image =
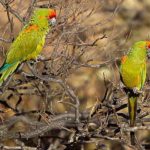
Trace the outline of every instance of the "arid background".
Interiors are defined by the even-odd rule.
[[[147,75],[147,80],[143,90],[145,94],[139,98],[138,105],[137,126],[133,129],[129,128],[129,121],[127,109],[127,99],[126,95],[120,86],[119,65],[121,56],[127,53],[134,42],[142,40],[149,40],[150,28],[150,0],[0,0],[0,64],[2,65],[11,44],[18,35],[24,25],[28,22],[33,11],[39,7],[54,8],[57,13],[57,25],[51,29],[47,36],[45,45],[40,56],[35,60],[24,62],[0,89],[0,148],[8,150],[21,149],[30,150],[34,149],[47,150],[120,150],[145,149],[150,149],[150,138],[149,93],[149,75]],[[129,131],[135,130],[138,141],[134,147],[130,145]],[[149,65],[146,66],[149,74]]]

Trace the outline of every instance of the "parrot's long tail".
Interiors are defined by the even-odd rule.
[[[11,64],[4,64],[0,69],[0,75],[1,73],[0,82],[0,87],[6,79],[14,72],[20,63],[21,62],[16,62],[16,63],[9,65]]]
[[[130,127],[134,127],[136,123],[136,117],[137,105],[137,101],[138,95],[136,94],[132,94],[130,95],[129,93],[128,104],[129,117],[130,121]],[[135,145],[136,144],[135,141],[135,133],[134,132],[130,132],[131,144],[131,145]]]

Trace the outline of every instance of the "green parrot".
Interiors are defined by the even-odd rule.
[[[45,42],[45,38],[51,27],[55,24],[56,20],[56,11],[52,9],[44,8],[39,8],[34,11],[33,15],[30,20],[28,24],[24,26],[24,27],[16,39],[11,45],[6,55],[6,59],[5,59],[4,63],[0,69],[0,75],[1,73],[0,82],[0,87],[6,79],[16,70],[19,64],[21,64],[21,62],[32,59],[36,59],[43,47]]]
[[[121,61],[120,70],[121,79],[123,83],[125,86],[125,92],[127,93],[128,97],[128,109],[129,113],[130,125],[131,127],[135,126],[136,120],[137,102],[137,100],[140,94],[145,82],[146,78],[146,62],[147,58],[149,55],[150,45],[150,41],[138,41],[140,42],[136,42],[131,48],[128,54],[122,57]],[[131,144],[134,145],[135,145],[135,137],[134,132],[132,132],[130,133],[131,139]]]

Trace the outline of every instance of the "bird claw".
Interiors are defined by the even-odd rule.
[[[40,54],[36,60],[38,62],[45,59],[45,57],[41,55]]]
[[[133,93],[136,94],[143,94],[143,91],[139,90],[138,88],[134,87],[133,89]]]

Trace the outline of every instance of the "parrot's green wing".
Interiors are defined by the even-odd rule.
[[[146,78],[147,69],[146,68],[146,63],[143,63],[141,69],[141,88],[143,88]]]
[[[2,75],[0,79],[0,85],[7,79],[10,74],[12,74],[17,67],[20,63],[21,62],[25,60],[31,59],[35,59],[42,49],[42,48],[44,44],[45,39],[45,35],[41,34],[38,32],[33,31],[35,30],[28,32],[27,31],[28,28],[22,31],[14,42],[11,46],[6,58],[5,62],[1,68],[0,69],[0,73],[2,73]]]
[[[45,34],[42,34],[42,32],[38,31],[37,32],[38,28],[39,27],[35,28],[34,26],[27,26],[27,27],[23,29],[23,30],[19,35],[12,45],[11,46],[7,54],[7,57],[5,63],[8,64],[12,64],[19,61],[23,61],[29,59],[36,58],[40,51],[41,51],[44,44]]]

